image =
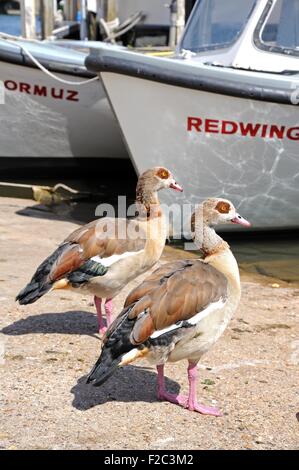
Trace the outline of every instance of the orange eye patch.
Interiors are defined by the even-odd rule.
[[[229,213],[230,209],[230,204],[224,201],[219,201],[216,206],[216,210],[220,213]]]
[[[170,175],[169,171],[164,168],[160,168],[157,173],[157,176],[162,179],[168,179]]]

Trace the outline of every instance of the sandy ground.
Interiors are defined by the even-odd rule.
[[[101,389],[86,385],[84,379],[97,357],[100,346],[95,311],[90,298],[62,291],[47,295],[33,305],[21,307],[14,302],[15,295],[29,279],[36,267],[75,226],[69,222],[52,220],[48,217],[36,217],[30,207],[35,204],[29,201],[1,198],[0,203],[1,244],[0,265],[0,298],[1,302],[0,365],[1,376],[0,393],[0,449],[259,449],[284,449],[299,448],[299,427],[298,372],[299,356],[298,319],[299,291],[296,286],[271,287],[274,281],[264,278],[260,284],[247,275],[243,277],[243,296],[238,312],[222,337],[201,363],[198,397],[202,403],[219,406],[225,415],[220,418],[203,416],[164,402],[158,402],[155,397],[156,371],[145,363],[119,370]],[[182,362],[166,366],[167,382],[170,391],[187,390],[186,364]],[[132,284],[116,299],[115,306],[119,309]],[[168,248],[166,258],[173,256]]]

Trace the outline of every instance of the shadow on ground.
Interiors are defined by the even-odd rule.
[[[96,316],[89,312],[83,311],[66,311],[68,312],[56,313],[47,313],[30,316],[24,319],[21,319],[5,327],[0,331],[4,334],[14,336],[38,333],[73,334],[95,336],[97,329],[97,321]]]
[[[18,215],[34,218],[51,220],[56,221],[66,221],[71,222],[75,224],[83,224],[83,222],[76,218],[76,210],[77,204],[73,202],[66,203],[54,204],[48,206],[41,204],[37,204],[33,206],[29,206],[19,210],[15,212]],[[90,215],[89,221],[94,219],[94,210],[89,209]]]
[[[152,403],[157,401],[156,394],[156,387],[157,375],[155,371],[149,368],[132,366],[126,366],[117,370],[114,375],[107,380],[104,384],[99,387],[95,387],[86,383],[87,376],[81,377],[71,391],[75,396],[72,403],[73,407],[81,411],[85,411],[98,405],[102,405],[109,401],[126,402],[145,402]],[[178,383],[166,377],[165,382],[167,391],[178,394],[180,387]]]

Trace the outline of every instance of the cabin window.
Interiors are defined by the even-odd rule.
[[[261,27],[259,33],[259,39],[262,46],[273,52],[281,52],[290,54],[295,53],[299,54],[299,0],[277,0],[273,6],[271,1],[268,6],[269,12],[266,11],[266,18]]]
[[[235,42],[243,30],[252,11],[256,3],[256,0],[198,0],[193,9],[180,45],[180,49],[184,49],[196,52],[226,47]]]

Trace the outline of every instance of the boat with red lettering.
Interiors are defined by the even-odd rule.
[[[115,2],[115,8],[109,8],[110,14],[116,14],[115,19],[109,22],[105,21],[108,6],[92,0],[87,2],[68,2],[64,6],[64,13],[53,6],[53,19],[52,24],[56,26],[50,35],[43,30],[41,13],[32,21],[30,7],[27,13],[23,10],[23,30],[26,23],[29,30],[28,37],[32,37],[32,29],[37,38],[45,37],[49,40],[26,40],[16,36],[9,36],[8,31],[16,35],[21,33],[21,16],[1,15],[0,50],[0,130],[1,134],[0,157],[0,169],[6,169],[21,165],[26,166],[25,158],[40,157],[32,163],[42,165],[42,158],[55,158],[55,166],[64,164],[63,158],[67,159],[66,165],[82,163],[81,158],[85,159],[83,165],[87,166],[87,158],[94,158],[89,164],[97,166],[95,158],[108,159],[122,159],[117,163],[123,168],[126,164],[123,160],[129,157],[122,139],[120,129],[109,104],[101,83],[95,73],[87,71],[84,62],[91,48],[95,49],[100,46],[100,40],[107,41],[119,40],[123,43],[141,47],[148,43],[166,45],[176,33],[173,29],[173,9],[167,7],[159,0],[149,2],[137,0]],[[1,13],[9,13],[12,8],[19,7],[20,2],[2,1]],[[13,157],[22,157],[22,162],[16,162]],[[44,71],[38,68],[38,63],[45,67]],[[188,0],[190,10],[193,0]],[[97,81],[88,80],[95,77]],[[176,23],[177,28],[182,26]],[[80,85],[82,81],[87,83]]]
[[[105,93],[99,80],[89,80],[97,75],[87,71],[84,62],[88,53],[48,42],[15,39],[13,40],[0,40],[0,121],[1,143],[0,148],[1,168],[15,167],[14,157],[22,157],[23,161],[26,157],[55,158],[57,164],[59,159],[72,157],[83,158],[127,158],[128,154],[124,147],[119,127],[110,107]],[[37,68],[26,52],[27,50],[43,66],[59,80]],[[91,42],[89,46],[98,46]]]
[[[255,229],[298,227],[299,223],[299,23],[299,0],[206,0],[198,0],[189,19],[175,58],[145,57],[129,51],[103,47],[88,56],[86,61],[87,69],[100,75],[127,144],[133,162],[138,172],[157,164],[163,164],[179,175],[185,188],[184,197],[186,203],[196,203],[202,198],[215,195],[233,199],[238,207],[252,220]],[[164,202],[171,203],[164,194]]]

